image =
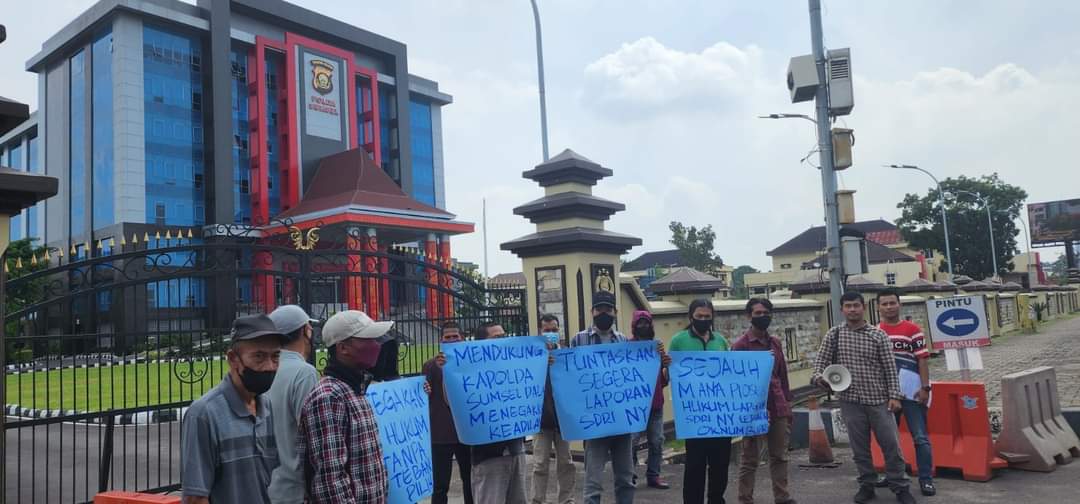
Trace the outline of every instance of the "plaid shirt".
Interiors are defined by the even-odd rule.
[[[823,340],[815,362],[814,371],[811,381],[815,382],[820,377],[827,366],[834,363],[843,365],[850,371],[852,378],[851,386],[846,390],[838,393],[839,400],[867,405],[877,405],[885,403],[890,399],[902,400],[896,366],[889,337],[880,328],[865,323],[861,327],[853,329],[844,324],[831,328]]]
[[[366,396],[357,394],[346,382],[330,376],[322,378],[302,405],[297,444],[298,459],[305,461],[309,502],[320,504],[384,504],[388,497],[388,476],[383,459],[375,416]],[[372,375],[366,375],[365,391]]]

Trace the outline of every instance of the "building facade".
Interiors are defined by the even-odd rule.
[[[43,43],[41,51],[29,58],[25,69],[38,74],[38,108],[27,120],[0,135],[0,164],[59,178],[60,193],[17,216],[10,231],[11,239],[32,238],[71,261],[113,255],[134,242],[153,249],[177,244],[168,237],[185,237],[185,245],[257,238],[256,244],[319,228],[324,245],[378,255],[392,265],[395,246],[408,246],[426,264],[451,265],[450,236],[473,231],[473,224],[457,221],[445,206],[441,108],[453,100],[433,81],[409,74],[405,44],[280,0],[200,0],[194,5],[175,0],[101,0]],[[145,301],[154,308],[199,308],[224,297],[261,311],[297,299],[299,289],[291,279],[259,274],[237,279],[236,285],[211,286],[201,278],[160,292],[149,286]],[[447,315],[422,286],[412,285],[408,294],[384,281],[370,291],[355,285],[364,266],[352,260],[331,283],[313,293],[306,302],[333,310],[352,308],[387,314],[394,310]],[[272,271],[296,271],[296,262],[260,259],[258,253],[237,259],[244,264],[264,262]],[[431,277],[431,270],[402,267],[406,279]],[[113,303],[107,294],[94,301],[103,312]],[[234,228],[255,229],[237,238]]]
[[[216,224],[264,224],[299,203],[323,156],[360,147],[412,198],[431,207],[445,209],[440,108],[453,100],[435,82],[408,74],[406,45],[279,0],[200,1],[196,6],[173,0],[101,0],[44,43],[41,51],[27,61],[27,70],[39,74],[38,110],[24,123],[0,139],[0,163],[26,170],[40,170],[61,180],[61,194],[25,213],[11,232],[12,238],[33,237],[50,246],[67,248],[160,228],[195,228]]]

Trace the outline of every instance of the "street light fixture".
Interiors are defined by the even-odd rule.
[[[534,16],[537,58],[539,95],[541,119],[542,148],[543,162],[549,161],[548,135],[547,124],[544,71],[543,62],[542,34],[539,10],[536,0],[531,0],[532,9]]]
[[[987,199],[979,193],[963,190],[956,190],[955,193],[960,194],[964,194],[972,196],[979,200],[984,207],[986,211],[987,216],[992,257],[993,273],[992,278],[999,278],[999,272],[997,263],[996,250],[994,239],[993,231],[992,212]]]
[[[939,181],[933,174],[926,170],[914,165],[898,165],[894,164],[883,166],[894,169],[906,169],[919,171],[929,176],[934,182],[939,193],[939,202],[941,209],[941,213],[945,242],[946,254],[946,258],[950,280],[951,281],[953,277],[953,262],[951,256],[951,248],[950,244],[947,217],[944,198],[944,192]]]

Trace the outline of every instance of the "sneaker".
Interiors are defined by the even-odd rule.
[[[632,485],[633,487],[637,487],[638,482],[638,478],[636,474],[633,474],[632,477]]]
[[[907,488],[904,489],[896,492],[896,499],[898,503],[905,504],[916,504],[916,501]]]
[[[932,481],[927,480],[920,482],[920,487],[922,495],[927,496],[932,496],[936,495],[936,488]]]
[[[864,504],[872,500],[876,497],[875,492],[874,486],[870,485],[861,485],[857,493],[854,498],[854,502],[857,504]]]
[[[665,490],[672,488],[668,483],[658,477],[656,478],[649,478],[647,482],[647,486],[653,488]]]

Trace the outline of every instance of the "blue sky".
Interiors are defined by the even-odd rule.
[[[715,226],[718,252],[727,263],[769,268],[766,251],[822,219],[818,170],[800,161],[814,145],[813,126],[804,121],[764,121],[754,116],[770,112],[812,113],[811,103],[790,104],[783,80],[788,58],[810,52],[807,6],[804,1],[541,0],[552,156],[567,146],[615,170],[615,176],[597,185],[595,193],[625,203],[629,209],[608,222],[608,229],[640,236],[646,243],[629,254],[669,247],[668,221]],[[856,109],[840,122],[856,130],[855,166],[842,174],[842,186],[856,191],[856,217],[894,219],[903,193],[928,189],[930,180],[914,172],[893,172],[879,167],[885,163],[916,163],[943,177],[999,172],[1007,182],[1026,188],[1031,202],[1080,197],[1075,149],[1080,140],[1080,36],[1080,2],[922,1],[898,2],[824,0],[824,30],[828,48],[851,47]],[[532,16],[528,0],[400,0],[391,2],[297,1],[301,5],[408,44],[411,72],[437,80],[456,100],[444,112],[448,207],[463,219],[480,223],[482,197],[488,200],[491,274],[520,270],[519,260],[496,249],[499,243],[533,231],[533,225],[511,213],[513,207],[540,196],[542,191],[519,174],[541,161]],[[16,10],[5,17],[10,39],[0,47],[0,68],[19,70],[46,38],[90,5],[90,1],[52,1],[47,11]],[[36,103],[34,75],[5,76],[0,95]],[[465,260],[482,261],[480,232],[455,240],[455,255]]]

